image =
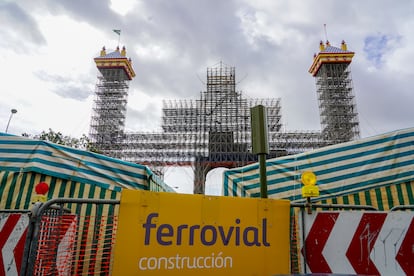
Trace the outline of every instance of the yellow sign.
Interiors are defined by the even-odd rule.
[[[315,197],[319,196],[319,188],[316,186],[305,186],[303,187],[302,188],[302,197]]]
[[[123,190],[121,198],[119,220],[114,255],[113,275],[262,275],[289,274],[290,242],[289,230],[290,212],[290,202],[285,200],[223,197],[129,190]]]
[[[40,202],[44,202],[43,203],[47,201],[47,196],[45,195],[37,194],[33,196],[32,199],[32,203]]]
[[[319,196],[319,189],[316,185],[317,181],[317,177],[316,176],[313,172],[309,171],[304,171],[301,176],[301,180],[304,185],[304,187],[302,187],[302,197],[315,197]]]

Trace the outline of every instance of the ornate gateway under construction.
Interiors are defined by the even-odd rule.
[[[353,100],[351,83],[347,69],[354,53],[327,45],[315,58],[310,71],[317,79],[322,125],[322,132],[301,131],[281,132],[281,103],[279,98],[265,99],[247,99],[242,96],[242,92],[236,90],[236,76],[235,67],[227,66],[221,62],[207,69],[206,91],[201,92],[199,99],[164,100],[162,111],[162,132],[152,133],[137,132],[131,133],[124,133],[125,114],[128,90],[128,82],[135,76],[130,60],[126,58],[124,49],[120,54],[118,49],[112,53],[101,52],[101,56],[94,59],[101,74],[96,87],[96,98],[90,128],[90,139],[94,147],[104,154],[128,161],[149,165],[153,171],[170,166],[192,166],[194,173],[194,193],[203,194],[206,175],[211,169],[219,167],[234,168],[258,161],[256,155],[252,154],[250,115],[250,108],[257,105],[266,106],[269,138],[269,158],[302,152],[328,145],[351,140],[358,137],[358,124]],[[336,59],[336,55],[341,56],[345,54],[346,59]]]

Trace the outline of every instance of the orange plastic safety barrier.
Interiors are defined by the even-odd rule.
[[[112,251],[115,240],[115,236],[117,224],[117,216],[112,215],[108,216],[82,216],[71,214],[62,214],[64,215],[50,216],[46,215],[42,217],[39,235],[37,254],[34,269],[34,275],[110,275],[112,258]]]

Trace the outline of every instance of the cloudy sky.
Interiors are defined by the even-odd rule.
[[[409,0],[355,0],[343,1],[321,0],[226,0],[53,0],[0,0],[0,68],[1,72],[0,131],[5,131],[12,107],[19,111],[12,117],[8,132],[19,135],[23,133],[37,134],[50,128],[76,138],[88,133],[97,71],[93,60],[104,45],[109,52],[118,45],[118,37],[112,30],[121,29],[120,46],[125,45],[137,75],[130,85],[126,127],[128,131],[159,131],[162,100],[197,99],[205,88],[206,69],[221,61],[236,68],[238,88],[246,98],[281,98],[284,130],[320,130],[319,114],[314,79],[308,72],[320,40],[329,40],[333,46],[339,46],[342,40],[346,40],[349,50],[356,52],[351,68],[362,137],[370,136],[413,126],[414,38],[414,2]]]

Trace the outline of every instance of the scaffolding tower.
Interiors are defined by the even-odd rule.
[[[94,60],[99,71],[98,79],[95,90],[95,96],[93,110],[90,125],[89,135],[90,141],[94,148],[99,152],[113,157],[122,159],[121,150],[123,146],[122,140],[124,136],[124,132],[129,83],[135,75],[134,71],[131,64],[131,60],[126,57],[126,51],[124,46],[121,52],[118,46],[114,52],[107,54],[104,46],[101,51],[100,56],[95,58]]]
[[[320,45],[320,51],[317,55],[315,54],[313,63],[309,71],[315,78],[316,82],[322,132],[321,134],[323,139],[331,144],[335,144],[350,141],[359,138],[360,134],[358,116],[350,71],[349,66],[355,53],[347,50],[347,46],[343,40],[340,48],[334,47],[327,41],[325,45],[321,40]]]

